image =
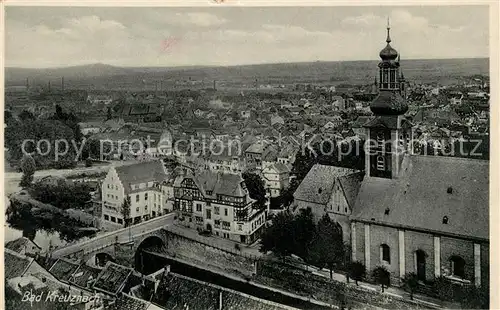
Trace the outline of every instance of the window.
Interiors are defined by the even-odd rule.
[[[140,199],[138,193],[136,196],[136,202],[139,202]]]
[[[382,244],[380,247],[380,251],[381,261],[382,261],[386,262],[390,264],[390,249],[388,245],[386,244]]]
[[[109,221],[109,216],[108,215],[104,215],[104,219],[107,221]]]
[[[116,218],[112,216],[111,215],[111,220],[112,222],[116,222]]]
[[[110,184],[107,184],[107,188],[109,189],[110,188]]]
[[[212,195],[212,192],[214,191],[209,190],[211,191],[206,191],[207,196],[208,195]]]
[[[137,207],[136,210],[136,212],[139,212],[139,207]]]
[[[222,228],[226,230],[230,230],[230,223],[225,221],[223,221],[222,224]]]
[[[216,215],[219,215],[220,213],[220,208],[218,207],[214,207],[214,211]]]
[[[147,200],[148,200],[148,193],[145,193],[144,195],[144,199]]]
[[[145,210],[148,210],[148,205],[145,205]]]
[[[452,275],[460,278],[464,278],[465,276],[465,260],[462,258],[458,256],[452,256],[450,260],[451,266]]]
[[[448,217],[446,216],[444,216],[442,220],[443,225],[444,224],[448,224]]]
[[[238,224],[238,230],[241,231],[242,231],[242,224]]]
[[[198,212],[202,212],[202,205],[200,204],[196,204],[196,211]]]
[[[201,223],[203,223],[203,217],[197,216],[196,215],[195,219],[198,224]]]
[[[211,210],[207,209],[206,212],[206,217],[207,219],[211,219]]]
[[[218,228],[220,227],[220,220],[215,220],[214,223],[215,227]]]
[[[378,155],[377,158],[376,162],[376,166],[377,170],[385,170],[385,159],[382,155]]]
[[[377,135],[376,140],[377,138],[377,148],[381,150],[383,150],[383,146],[385,141],[384,133],[382,132],[378,132]]]
[[[224,215],[227,216],[228,216],[228,209],[226,208],[224,208]]]
[[[118,224],[123,224],[123,219],[117,219]]]

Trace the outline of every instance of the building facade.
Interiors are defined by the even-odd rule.
[[[162,183],[167,179],[168,175],[161,161],[149,161],[135,164],[117,167],[112,167],[109,171],[102,184],[102,219],[104,223],[112,223],[120,226],[124,226],[126,221],[133,223],[137,223],[164,214],[163,203],[165,199],[162,189]],[[123,210],[124,200],[129,199],[130,205],[129,210]]]
[[[201,231],[208,231],[215,235],[241,243],[250,244],[258,239],[266,219],[265,211],[253,208],[254,201],[249,196],[241,175],[215,173],[210,171],[203,171],[198,173],[189,172],[185,175],[177,177],[174,183],[174,211],[178,214],[179,224]]]
[[[399,78],[399,54],[391,47],[388,27],[387,45],[381,52],[379,94],[369,106],[376,117],[364,125],[368,136],[372,140],[368,146],[370,155],[365,158],[365,177],[362,182],[351,219],[351,238],[352,260],[363,262],[369,275],[376,266],[385,266],[391,275],[392,283],[400,283],[400,279],[408,273],[415,273],[422,284],[433,282],[438,277],[443,276],[451,281],[467,285],[485,286],[488,282],[489,266],[489,198],[488,161],[450,157],[413,155],[406,141],[412,136],[412,124],[403,116],[408,108],[403,95],[404,89]]]

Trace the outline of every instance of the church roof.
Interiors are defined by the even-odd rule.
[[[362,183],[351,219],[355,220],[396,227],[426,231],[459,237],[488,240],[489,236],[489,161],[453,157],[408,155],[404,158],[400,177],[396,179],[390,179],[366,177]],[[443,225],[443,219],[446,215],[448,223]]]
[[[376,115],[399,115],[404,114],[408,110],[408,106],[403,97],[398,92],[389,90],[381,90],[376,98],[371,102],[370,107],[371,111]]]
[[[350,180],[351,176],[352,176],[359,172],[353,169],[316,164],[312,167],[295,192],[293,197],[297,200],[305,201],[323,205],[327,204],[333,191],[335,179],[339,179],[344,190],[344,192],[352,193],[357,191],[356,189],[352,190],[346,187],[356,186],[356,182]],[[349,197],[345,197],[350,201]],[[357,186],[359,187],[359,182]]]

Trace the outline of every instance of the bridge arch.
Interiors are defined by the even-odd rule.
[[[139,244],[135,253],[135,269],[142,273],[148,274],[158,270],[164,267],[158,262],[162,260],[156,259],[150,254],[144,252],[144,251],[161,252],[166,246],[166,242],[159,236],[153,235],[147,237],[143,240]]]

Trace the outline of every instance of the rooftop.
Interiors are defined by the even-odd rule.
[[[161,182],[167,179],[167,174],[164,167],[162,162],[157,160],[153,161],[150,161],[116,167],[114,168],[127,193],[131,191],[131,185],[134,184],[152,182]]]
[[[109,294],[114,295],[118,294],[124,285],[130,275],[133,271],[133,269],[116,264],[112,262],[108,262],[101,273],[99,275],[96,281],[93,286],[93,288],[104,292]]]
[[[469,238],[489,239],[489,161],[483,160],[436,156],[420,156],[413,155],[404,157],[401,174],[398,179],[390,179],[366,177],[362,183],[351,219],[379,223],[377,224],[418,229]],[[448,223],[444,225],[443,220],[444,216],[448,217]],[[386,209],[391,210],[386,215]]]
[[[4,278],[8,280],[9,279],[17,277],[22,276],[33,262],[34,260],[33,258],[29,258],[23,255],[17,253],[5,247],[4,252]]]
[[[357,193],[360,181],[362,178],[362,173],[354,169],[316,164],[312,167],[297,189],[294,194],[295,199],[324,205],[327,204],[331,196],[336,178],[340,181],[341,185],[348,200],[354,200],[351,196]]]

